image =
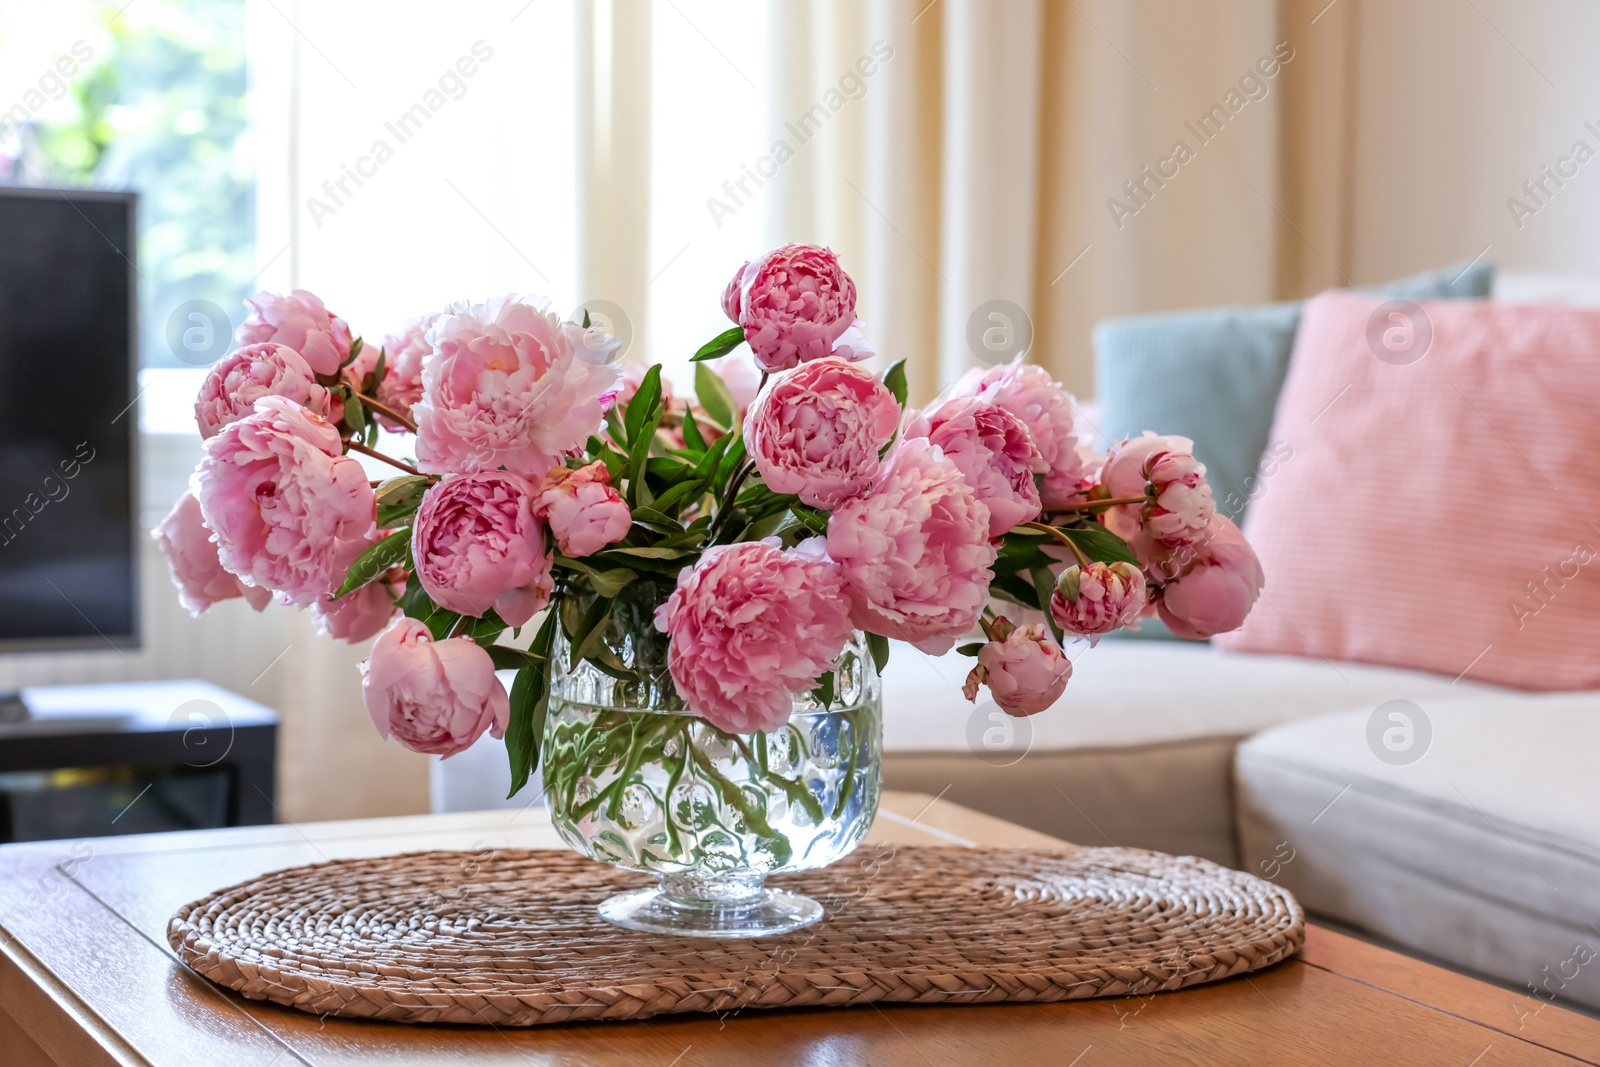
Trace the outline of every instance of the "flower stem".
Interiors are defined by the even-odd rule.
[[[755,468],[755,460],[747,460],[731,478],[725,492],[723,501],[707,532],[708,542],[713,540],[731,511],[739,490],[749,474]]]
[[[1097,499],[1071,503],[1050,508],[1051,513],[1070,511],[1089,510],[1119,505],[1147,503],[1150,498],[1146,495],[1125,497]]]
[[[1087,568],[1092,562],[1077,544],[1066,534],[1062,530],[1044,523],[1032,522],[1023,524],[1023,528],[1045,533],[1051,536],[1071,550],[1080,567]]]
[[[413,433],[417,433],[417,425],[413,420],[375,399],[359,393],[355,393],[353,399],[400,424]]]
[[[351,450],[385,462],[411,474],[421,476],[422,472],[415,467],[377,451],[353,439],[345,441],[347,447]]]

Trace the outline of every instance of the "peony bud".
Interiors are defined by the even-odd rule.
[[[1051,616],[1064,631],[1087,637],[1093,645],[1101,635],[1136,623],[1146,606],[1147,594],[1144,574],[1137,566],[1121,561],[1112,563],[1092,562],[1086,567],[1076,565],[1066,568],[1058,577],[1050,604]]]

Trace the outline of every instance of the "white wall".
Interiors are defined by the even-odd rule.
[[[1600,69],[1592,55],[1600,36],[1600,6],[1585,0],[1549,0],[1522,4],[1511,0],[1358,0],[1350,246],[1352,276],[1365,280],[1384,278],[1477,255],[1488,244],[1487,257],[1505,269],[1600,274],[1600,135],[1585,128],[1586,120],[1600,128]],[[1597,155],[1518,228],[1506,206],[1508,197],[1523,197],[1522,182],[1539,177],[1541,165],[1553,165],[1581,138]]]

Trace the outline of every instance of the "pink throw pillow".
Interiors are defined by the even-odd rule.
[[[1333,291],[1307,303],[1270,436],[1292,450],[1253,502],[1244,527],[1268,576],[1262,598],[1241,630],[1214,639],[1221,648],[1396,665],[1532,690],[1600,689],[1600,376],[1600,310],[1484,301],[1403,302]]]

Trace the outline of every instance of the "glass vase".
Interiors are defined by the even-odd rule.
[[[618,894],[600,904],[600,915],[622,927],[658,933],[724,938],[771,936],[808,926],[823,917],[823,907],[809,897],[764,886],[767,875],[824,867],[853,851],[872,824],[879,798],[881,741],[880,684],[863,636],[857,634],[836,661],[831,692],[795,694],[789,721],[771,733],[731,734],[690,713],[678,696],[666,667],[666,637],[647,627],[647,613],[618,611],[604,634],[588,643],[589,657],[572,663],[571,644],[560,627],[552,654],[551,692],[542,748],[543,779],[553,824],[569,847],[597,861],[659,876],[657,886]]]

